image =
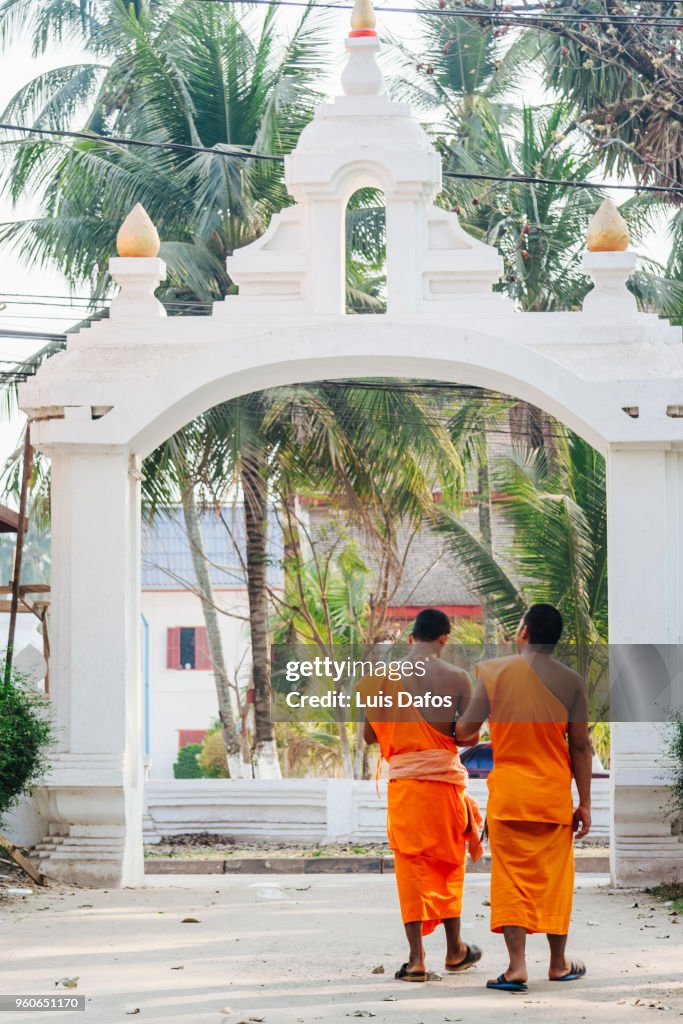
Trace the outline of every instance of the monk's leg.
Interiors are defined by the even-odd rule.
[[[566,952],[567,934],[548,934],[547,937],[550,949],[550,962],[548,975],[550,979],[561,977],[569,973],[572,968],[572,961],[566,957]],[[580,970],[585,966],[581,960],[575,960],[573,965]]]
[[[509,956],[509,964],[504,976],[509,981],[519,981],[526,982],[528,978],[525,956],[526,938],[526,928],[517,926],[503,926],[503,933]]]
[[[558,977],[563,975],[568,972],[570,966],[566,959],[566,952],[567,935],[558,935],[548,934],[547,937],[550,949],[550,956],[549,977]]]
[[[467,945],[462,941],[461,934],[461,917],[449,918],[443,920],[444,929],[446,934],[447,949],[446,954],[446,964],[454,965],[459,963],[464,960],[467,955]]]
[[[422,921],[404,923],[405,930],[409,945],[409,950],[408,969],[412,972],[425,972],[425,956],[423,944],[423,938]]]

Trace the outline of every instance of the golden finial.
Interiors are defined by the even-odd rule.
[[[371,35],[375,35],[376,18],[372,0],[354,0],[354,4],[351,16],[351,36]]]
[[[138,202],[126,217],[117,234],[116,243],[119,256],[124,257],[156,257],[160,249],[160,240],[156,228],[142,205]]]
[[[629,235],[628,226],[611,199],[605,199],[589,223],[587,230],[586,240],[588,249],[594,252],[623,251],[627,249],[629,242]]]

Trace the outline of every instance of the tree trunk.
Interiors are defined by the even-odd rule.
[[[478,463],[478,509],[479,529],[484,546],[492,553],[493,547],[491,498],[490,485],[490,466],[488,456],[488,442],[486,438],[484,442],[485,452]],[[483,611],[484,657],[490,657],[495,656],[496,632],[495,621],[485,600]]]
[[[230,684],[226,668],[221,635],[208,564],[205,556],[199,516],[193,487],[185,483],[182,487],[182,504],[186,529],[192,556],[207,634],[208,652],[213,669],[222,735],[225,747],[229,777],[243,777],[239,737],[236,729],[230,692]]]
[[[267,489],[259,462],[252,457],[242,457],[241,479],[244,498],[247,584],[250,618],[252,657],[252,673],[254,696],[254,759],[257,778],[281,778],[273,727],[268,618],[267,577],[267,524],[268,512]]]
[[[354,779],[367,779],[367,766],[366,747],[363,736],[364,719],[360,719],[356,724],[355,737],[355,746],[353,772]]]
[[[337,724],[344,775],[347,778],[354,779],[354,766],[349,739],[346,721],[343,716],[343,711],[341,708],[336,710]]]

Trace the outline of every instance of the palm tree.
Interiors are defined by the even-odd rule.
[[[287,42],[281,46],[277,8],[269,8],[262,18],[249,5],[151,0],[77,4],[67,0],[8,0],[0,8],[0,28],[7,36],[18,19],[25,17],[35,25],[37,49],[69,33],[78,33],[95,58],[90,62],[45,72],[20,89],[5,108],[3,119],[48,128],[76,127],[101,138],[111,135],[267,155],[289,152],[314,110],[324,54],[319,25],[307,7]],[[272,213],[288,203],[280,163],[127,147],[97,140],[35,139],[17,141],[4,145],[9,193],[15,201],[28,194],[39,199],[39,215],[1,226],[0,238],[19,244],[22,258],[30,267],[56,262],[72,284],[91,284],[95,299],[110,288],[107,266],[122,218],[137,201],[142,202],[165,239],[161,252],[170,272],[161,297],[177,302],[205,303],[225,295],[231,286],[225,267],[225,257],[260,234]],[[177,312],[193,306],[175,306]]]
[[[461,402],[450,420],[449,427],[453,442],[462,459],[464,467],[472,471],[476,481],[476,500],[481,543],[492,557],[494,553],[493,514],[491,480],[490,433],[505,424],[510,414],[518,404],[512,399],[502,399],[482,393],[479,397]],[[485,648],[490,648],[496,641],[496,625],[494,617],[485,602],[483,613],[483,636]]]
[[[437,526],[465,570],[473,589],[486,601],[497,622],[503,639],[510,639],[527,604],[539,601],[551,603],[560,608],[566,623],[565,640],[574,646],[579,668],[587,671],[592,657],[591,646],[607,640],[606,508],[605,461],[587,442],[556,424],[555,447],[551,462],[543,450],[519,449],[497,461],[492,473],[500,514],[511,530],[511,541],[498,559],[479,538],[448,510],[438,511]]]
[[[360,383],[348,387],[327,383],[257,392],[225,403],[205,413],[199,428],[212,443],[211,457],[202,457],[207,475],[203,482],[216,503],[239,490],[243,498],[245,519],[245,570],[249,600],[255,721],[255,756],[261,773],[277,771],[270,673],[270,637],[267,569],[270,556],[267,540],[268,504],[279,498],[284,508],[292,495],[302,492],[341,495],[349,508],[372,530],[390,530],[401,517],[419,521],[431,505],[433,483],[440,472],[448,483],[450,497],[455,500],[462,482],[462,466],[445,427],[416,395]]]

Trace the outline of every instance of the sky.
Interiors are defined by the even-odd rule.
[[[54,298],[55,306],[36,305],[29,299],[10,301],[11,293],[59,297],[68,296],[71,290],[57,269],[28,270],[15,253],[6,248],[0,248],[0,328],[20,331],[39,330],[61,333],[79,319],[62,299]],[[0,77],[0,111],[20,87],[40,73],[48,69],[87,60],[88,54],[76,44],[51,49],[47,54],[34,58],[31,53],[31,41],[28,37],[15,39],[0,57],[2,69]],[[379,26],[419,51],[419,30],[416,16],[406,14],[381,14],[382,0],[376,4]],[[339,38],[339,60],[331,66],[326,87],[331,96],[338,91],[338,80],[344,57],[343,40],[348,30],[348,11],[325,15],[330,38]],[[15,340],[0,337],[0,366],[29,356],[44,344],[33,339]],[[0,467],[14,449],[22,427],[22,417],[15,416],[9,420],[0,413]],[[6,196],[0,195],[0,222],[19,219],[35,212],[35,205],[25,203],[14,209]],[[640,252],[663,261],[668,253],[663,228],[646,240]],[[544,97],[538,82],[525,83],[525,101],[534,104],[543,103]],[[296,21],[301,11],[294,9],[280,11],[285,29]],[[613,193],[616,202],[623,201],[629,193]]]

